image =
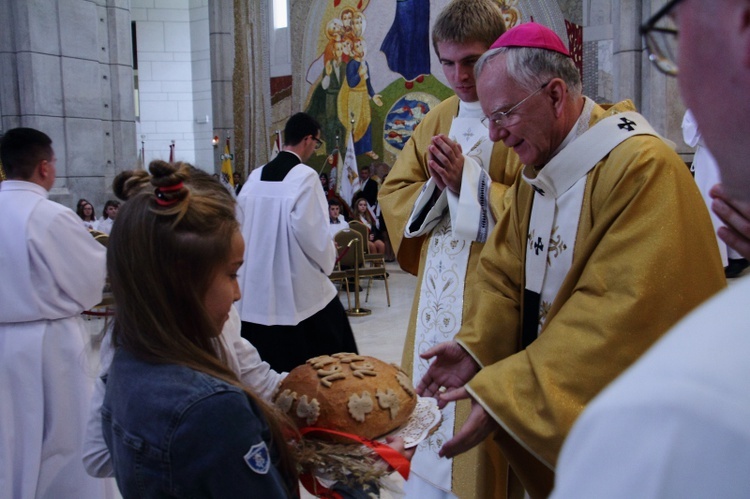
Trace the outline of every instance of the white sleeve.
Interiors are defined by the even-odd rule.
[[[96,379],[90,405],[89,415],[83,442],[83,463],[88,475],[101,478],[114,476],[114,472],[110,454],[105,442],[102,429],[101,409],[103,402],[106,388],[102,378],[107,373],[112,361],[114,352],[111,346],[111,329],[106,332],[100,347],[100,372]]]
[[[259,396],[266,401],[271,402],[281,381],[286,377],[287,373],[279,373],[272,369],[269,364],[263,361],[254,346],[241,336],[241,322],[239,313],[233,305],[230,311],[229,318],[225,324],[222,333],[222,339],[230,357],[229,361],[230,365],[242,382]]]
[[[40,209],[34,212],[34,223],[30,224],[28,236],[32,276],[32,283],[43,291],[48,307],[57,304],[74,303],[82,310],[87,310],[101,302],[106,276],[106,248],[96,241],[82,225],[80,219],[70,210],[61,211],[55,207],[40,203]]]
[[[448,190],[448,202],[452,225],[452,232],[457,236],[469,241],[485,242],[494,227],[495,223],[489,204],[491,178],[472,157],[464,156],[464,167],[463,167],[461,188],[458,196]]]
[[[696,403],[694,399],[687,403],[702,407],[698,411],[686,410],[673,400],[663,404],[656,400],[636,406],[616,406],[603,410],[585,411],[574,426],[563,447],[556,471],[556,484],[551,498],[661,499],[695,497],[746,498],[750,489],[750,460],[748,432],[712,416],[711,404]]]
[[[423,185],[423,187],[415,203],[404,230],[404,237],[409,238],[419,237],[419,236],[430,233],[441,220],[448,205],[447,194],[448,189],[444,189],[434,204],[430,207],[431,200],[437,187],[432,177]],[[428,209],[426,216],[423,212]],[[411,226],[418,224],[418,226],[413,227]]]
[[[701,138],[698,126],[690,110],[688,109],[683,117],[682,128],[683,139],[686,144],[691,147],[695,147],[700,143]]]
[[[328,205],[317,176],[313,171],[313,176],[308,176],[300,185],[300,194],[290,215],[290,221],[293,234],[299,245],[311,261],[318,265],[325,275],[329,275],[333,270],[335,264],[336,254],[335,246],[327,230],[322,230],[329,225]]]

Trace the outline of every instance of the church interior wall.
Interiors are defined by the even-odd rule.
[[[688,162],[693,151],[682,142],[680,125],[684,107],[679,98],[675,79],[666,77],[653,70],[643,48],[637,27],[663,4],[665,0],[543,0],[497,0],[509,26],[533,20],[551,27],[569,44],[574,57],[580,59],[585,94],[600,103],[611,103],[630,98],[663,135],[674,143],[677,150]],[[381,159],[392,165],[398,152],[398,147],[390,147],[387,138],[394,104],[421,92],[428,95],[420,103],[430,105],[429,96],[439,100],[450,94],[447,88],[441,69],[430,43],[429,52],[429,70],[424,83],[413,82],[413,87],[403,89],[410,79],[391,68],[382,46],[384,38],[398,20],[398,8],[405,4],[394,0],[375,2],[344,0],[291,0],[291,23],[303,27],[291,30],[293,88],[291,102],[292,110],[314,112],[322,107],[314,105],[316,90],[324,76],[323,50],[326,40],[325,24],[348,8],[363,13],[366,19],[366,59],[369,66],[374,93],[383,96],[383,106],[378,106],[371,99],[372,150]],[[430,27],[446,1],[429,2]],[[332,148],[325,147],[310,163],[322,165]],[[338,110],[338,127],[351,128],[344,121],[345,112]],[[374,160],[358,152],[358,164],[367,164]],[[322,115],[317,115],[322,122],[332,118]],[[343,145],[346,139],[340,137],[338,145]]]
[[[0,38],[0,59],[3,69],[3,77],[0,86],[0,129],[27,126],[44,130],[52,139],[58,161],[57,180],[50,194],[51,198],[69,206],[74,206],[78,198],[86,197],[100,209],[108,195],[107,191],[116,170],[134,162],[136,150],[132,87],[132,66],[130,48],[130,12],[119,2],[71,0],[52,3],[40,0],[6,0],[0,3],[0,16],[11,29],[3,29]]]
[[[174,143],[175,159],[192,163],[209,171],[213,171],[211,79],[208,9],[208,0],[131,0],[131,14],[136,27],[140,119],[137,124],[138,141],[143,143],[145,165],[154,159],[168,159],[170,145]]]
[[[49,132],[62,163],[52,197],[72,206],[79,197],[89,197],[99,208],[110,195],[109,186],[116,172],[136,165],[141,143],[145,153],[144,164],[155,158],[168,159],[170,142],[174,140],[176,159],[191,162],[209,171],[217,171],[221,163],[210,139],[215,135],[232,135],[237,106],[249,106],[248,101],[236,103],[231,93],[234,37],[232,0],[132,0],[126,3],[107,0],[66,0],[64,8],[49,9],[44,1],[3,0],[0,4],[0,16],[12,20],[13,29],[0,31],[0,58],[6,77],[0,81],[0,129],[31,125]],[[549,25],[565,38],[570,27],[579,27],[584,93],[601,103],[631,98],[659,132],[674,142],[679,153],[689,162],[693,151],[681,141],[680,124],[684,108],[679,99],[676,80],[661,75],[649,64],[636,27],[666,0],[497,0],[511,23],[534,19]],[[370,102],[373,154],[392,165],[399,148],[389,146],[386,135],[394,130],[394,105],[410,94],[412,111],[419,111],[418,102],[429,104],[450,94],[430,42],[428,48],[429,68],[421,82],[391,69],[381,46],[397,17],[397,0],[289,0],[291,71],[291,88],[269,97],[265,133],[245,134],[253,147],[270,150],[272,134],[296,111],[314,110],[314,93],[324,74],[325,24],[348,6],[365,14],[366,57],[375,93],[383,95],[382,107]],[[140,115],[136,120],[133,86],[131,22],[136,23]],[[429,27],[447,0],[429,1]],[[336,144],[328,145],[311,162],[321,166]],[[270,94],[269,81],[258,81],[251,72],[247,81]],[[248,25],[273,26],[249,17]],[[358,161],[364,165],[375,159],[361,154]],[[345,144],[345,133],[340,133],[339,147]],[[265,135],[267,143],[259,144],[257,137]],[[267,33],[280,47],[275,33]],[[256,14],[267,9],[248,9]]]
[[[291,0],[290,21],[301,29],[291,29],[292,66],[294,85],[292,93],[292,109],[310,112],[326,125],[323,134],[326,144],[311,161],[312,166],[328,169],[324,164],[337,145],[344,147],[351,129],[359,165],[368,164],[377,160],[392,164],[415,126],[426,112],[452,93],[446,81],[430,40],[429,31],[439,13],[447,4],[447,0],[370,1],[366,0]],[[581,0],[558,2],[543,0],[497,0],[509,27],[532,20],[543,23],[555,30],[562,39],[579,41],[573,55],[581,60]],[[363,58],[369,69],[369,109],[363,109],[359,101],[339,97],[336,103],[325,89],[332,48],[340,39],[345,46],[350,37],[353,45],[363,39],[365,50]],[[344,50],[342,68],[362,64]],[[342,32],[331,34],[337,23],[343,25]],[[359,26],[354,23],[359,16],[365,19]],[[569,9],[574,15],[563,11]],[[381,106],[375,96],[382,100]]]

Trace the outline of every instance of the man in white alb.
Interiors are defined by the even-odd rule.
[[[81,224],[80,219],[73,211],[48,199],[48,192],[55,182],[56,162],[51,139],[45,134],[29,127],[8,130],[0,143],[0,156],[8,179],[0,183],[0,344],[0,497],[10,499],[44,498],[99,499],[103,494],[103,482],[88,476],[82,462],[82,443],[93,377],[88,371],[83,337],[85,333],[80,314],[100,302],[105,282],[105,248],[96,241]]]

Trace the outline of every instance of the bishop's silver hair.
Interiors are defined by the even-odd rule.
[[[476,63],[474,68],[476,81],[489,61],[501,54],[506,54],[507,71],[510,78],[523,88],[530,92],[535,91],[553,78],[560,78],[565,82],[572,97],[579,97],[583,91],[579,72],[571,58],[560,53],[545,49],[518,47],[500,47],[485,52]]]

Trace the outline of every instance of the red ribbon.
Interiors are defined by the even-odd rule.
[[[170,200],[165,199],[164,192],[171,192],[176,191],[182,189],[184,185],[182,181],[177,183],[169,186],[159,187],[155,188],[155,201],[161,206],[170,206],[178,202],[179,200],[178,198],[174,198]]]
[[[335,261],[334,264],[335,265],[347,254],[350,249],[350,247],[346,247],[342,249],[342,250],[338,255],[338,256]]]
[[[177,183],[169,186],[163,186],[157,188],[163,192],[170,192],[178,190],[183,188],[183,186],[184,186],[182,181],[181,181]]]
[[[311,433],[322,433],[346,438],[362,444],[373,450],[392,468],[400,474],[405,480],[408,479],[410,468],[410,461],[403,456],[397,451],[386,444],[352,434],[316,427],[306,427],[299,430],[300,434],[304,436]],[[321,484],[310,473],[306,473],[300,476],[300,480],[304,487],[311,493],[320,497],[328,499],[342,499],[339,494],[328,489]]]

